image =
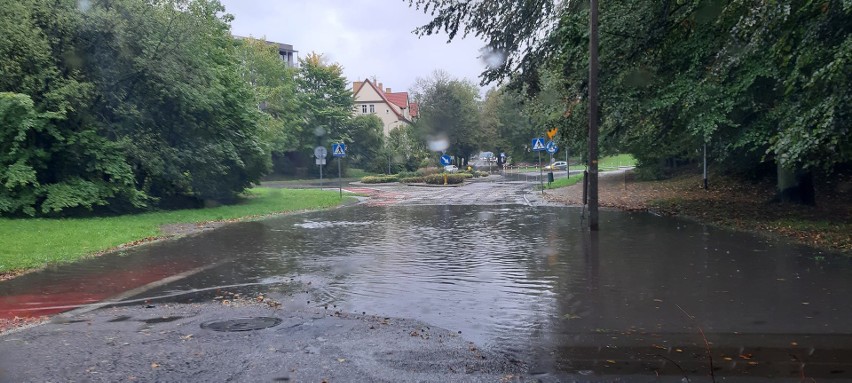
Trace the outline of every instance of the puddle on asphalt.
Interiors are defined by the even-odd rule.
[[[296,226],[301,228],[310,229],[323,229],[340,226],[366,225],[370,225],[372,222],[360,222],[338,221],[314,221],[306,220],[306,221],[294,224]],[[281,231],[280,229],[275,231]]]
[[[307,307],[327,307],[384,316],[413,318],[461,333],[469,340],[528,362],[535,370],[580,373],[639,373],[697,377],[707,375],[707,349],[698,327],[705,333],[719,375],[799,378],[803,373],[814,378],[851,378],[852,344],[852,306],[845,303],[852,292],[852,259],[817,253],[812,249],[649,214],[601,211],[601,233],[589,234],[584,231],[579,208],[511,206],[418,206],[374,207],[360,206],[231,225],[205,234],[128,250],[124,256],[110,255],[25,276],[0,284],[0,312],[35,313],[39,304],[56,306],[102,299],[179,272],[187,272],[187,278],[151,289],[134,302],[167,295],[162,301],[210,300],[223,285],[281,294],[310,290]],[[215,262],[221,265],[195,273],[190,271]]]

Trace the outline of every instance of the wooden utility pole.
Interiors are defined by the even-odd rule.
[[[589,227],[590,231],[598,231],[599,227],[598,196],[598,95],[599,88],[598,83],[598,47],[599,43],[598,36],[598,0],[590,0],[590,21],[589,68],[589,128],[588,157],[589,178],[588,189]]]

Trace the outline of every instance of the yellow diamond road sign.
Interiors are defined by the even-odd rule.
[[[553,140],[553,139],[557,133],[558,129],[559,128],[554,128],[549,130],[548,131],[547,129],[546,134],[549,140]]]

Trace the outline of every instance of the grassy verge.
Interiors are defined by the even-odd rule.
[[[349,168],[347,172],[347,177],[350,178],[357,178],[359,179],[368,176],[372,176],[381,175],[378,173],[374,173],[366,171],[362,169],[353,168]]]
[[[702,188],[702,176],[693,170],[666,180],[648,181],[636,181],[633,174],[602,176],[599,185],[599,200],[602,206],[634,211],[644,211],[651,210],[664,215],[688,217],[700,222],[732,229],[752,232],[773,237],[782,237],[828,251],[852,255],[852,201],[848,197],[848,193],[825,185],[817,185],[818,206],[804,206],[774,203],[770,201],[775,192],[775,185],[770,181],[748,181],[711,174],[709,191]],[[579,206],[582,202],[582,188],[580,184],[546,193],[546,199]]]
[[[612,170],[627,166],[636,166],[636,160],[631,154],[619,154],[618,155],[602,157],[599,160],[599,170],[602,171]],[[535,171],[538,169],[533,166],[523,168],[509,168],[508,172],[513,173]],[[576,169],[585,167],[585,163],[580,163],[582,159],[571,157],[571,168]],[[563,160],[557,157],[556,161]],[[546,161],[541,164],[546,166]]]
[[[619,155],[602,157],[599,161],[599,170],[607,170],[616,169],[622,166],[636,166],[636,161],[631,154],[620,154]]]
[[[333,207],[342,203],[336,191],[298,190],[256,188],[249,191],[246,199],[240,204],[212,208],[155,212],[122,216],[70,219],[0,219],[0,274],[39,268],[50,263],[68,262],[121,245],[163,235],[160,230],[161,225],[172,224],[238,220],[278,213]]]
[[[576,174],[565,178],[560,178],[556,179],[553,183],[545,183],[544,186],[545,189],[553,189],[570,186],[582,181],[584,175],[580,174]]]

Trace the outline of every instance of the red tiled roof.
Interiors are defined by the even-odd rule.
[[[411,118],[418,117],[419,113],[419,107],[417,103],[410,103],[410,107],[409,105],[410,111]]]
[[[386,98],[391,102],[397,106],[401,108],[408,108],[408,92],[397,92],[395,93],[385,93]]]
[[[378,88],[373,82],[365,78],[364,85],[368,84],[378,93],[385,103],[387,103],[390,107],[391,101],[388,100],[387,94]],[[399,120],[411,123],[411,122],[403,116],[400,112],[393,108],[390,108],[393,112],[398,118]],[[358,90],[352,93],[357,94],[360,90],[364,88],[363,84]],[[405,94],[407,98],[407,93],[403,92],[401,92]]]

